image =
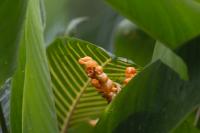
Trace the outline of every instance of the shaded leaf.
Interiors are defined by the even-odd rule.
[[[84,40],[86,40],[102,47],[106,49],[107,50],[112,51],[113,35],[116,25],[121,17],[108,6],[104,1],[100,0],[70,0],[69,3],[67,12],[70,20],[79,17],[88,17],[87,21],[77,26],[77,31],[74,37],[80,38]]]
[[[19,40],[22,26],[24,19],[25,12],[27,3],[27,0],[14,0],[16,1],[1,0],[0,3],[0,87],[4,81],[12,75],[16,67],[16,58]]]
[[[99,65],[103,66],[105,72],[112,80],[117,82],[122,83],[125,78],[125,70],[127,66],[132,66],[133,64],[129,61],[125,59],[113,58],[106,52],[102,49],[90,43],[72,38],[60,38],[53,42],[48,48],[47,52],[49,60],[51,74],[53,83],[53,87],[56,100],[57,115],[58,117],[60,130],[64,133],[70,128],[72,128],[76,125],[82,122],[87,122],[94,119],[98,118],[100,114],[104,109],[107,103],[97,92],[95,88],[91,86],[90,81],[83,68],[78,62],[79,59],[85,56],[89,56],[98,62]]]
[[[166,65],[179,74],[182,79],[186,80],[188,79],[188,75],[187,66],[183,60],[175,53],[170,49],[163,45],[162,43],[158,42],[157,42],[155,46],[154,53],[153,52],[152,62],[157,61],[155,60],[160,60]]]
[[[194,124],[195,120],[195,116],[196,117],[194,112],[193,112],[185,119],[187,120],[183,120],[185,121],[180,124],[182,125],[180,125],[175,129],[174,133],[199,133],[200,131],[197,127],[196,128]]]
[[[2,109],[2,113],[3,113],[1,117],[2,118],[3,118],[1,121],[1,129],[2,127],[3,125],[4,127],[5,128],[0,130],[3,130],[3,133],[8,131],[5,130],[8,129],[9,129],[9,123],[10,107],[10,103],[9,105],[10,101],[10,93],[11,83],[11,79],[7,79],[9,80],[6,80],[5,84],[3,85],[1,89],[2,89],[0,92],[0,100]]]
[[[26,45],[25,34],[23,30],[23,34],[22,39],[20,43],[18,60],[18,66],[16,71],[14,75],[13,74],[12,85],[11,92],[10,109],[10,127],[11,133],[15,133],[14,132],[18,133],[22,133],[22,113],[23,95],[24,87],[25,73],[26,55]],[[17,123],[19,124],[16,124]]]
[[[87,122],[88,123],[84,122],[82,123],[81,123],[72,128],[67,131],[70,133],[80,133],[84,131],[86,133],[93,133],[94,129],[94,127]]]
[[[68,8],[69,4],[68,4],[70,0],[43,0],[44,2],[45,7],[46,21],[46,26],[44,32],[45,40],[47,43],[47,45],[54,40],[58,33],[64,33],[67,26],[67,24],[69,20]]]
[[[112,42],[113,32],[117,22],[120,17],[117,13],[111,10],[109,6],[106,5],[104,1],[100,0],[59,0],[59,2],[58,2],[54,0],[45,0],[46,10],[47,22],[47,26],[45,30],[45,39],[48,44],[49,44],[54,40],[56,36],[63,35],[66,31],[66,30],[73,20],[77,20],[77,18],[84,18],[84,17],[88,18],[86,22],[80,23],[76,27],[75,34],[74,32],[73,37],[75,37],[83,39],[93,43],[107,49],[111,51],[112,49]]]
[[[185,81],[180,79],[178,75],[167,66],[160,62],[156,62],[148,66],[130,82],[116,98],[108,107],[101,118],[97,126],[96,132],[102,133],[119,132],[123,132],[125,129],[127,133],[131,132],[148,133],[164,133],[172,131],[183,121],[185,117],[193,111],[200,103],[200,87],[199,83],[200,77],[200,63],[199,59],[200,55],[200,44],[199,46],[200,38],[192,41],[177,51],[177,52],[184,60],[188,66],[189,77],[190,77],[189,81]]]
[[[77,18],[76,18],[72,20],[71,21],[67,27],[66,32],[65,30],[65,34],[69,36],[74,36],[72,35],[76,34],[76,30],[78,26],[79,25],[84,22],[88,20],[88,18],[86,17],[79,17]]]
[[[200,20],[200,6],[199,2],[198,2],[194,0],[189,1],[187,0],[152,0],[122,0],[124,1],[118,0],[105,0],[108,2],[123,15],[133,21],[145,31],[153,37],[158,40],[162,42],[166,45],[172,48],[175,48],[180,46],[185,42],[195,37],[200,34],[200,24],[199,26]]]
[[[48,70],[47,61],[45,53],[45,47],[43,37],[43,28],[40,9],[40,0],[29,0],[28,7],[27,11],[25,24],[24,29],[23,36],[20,47],[19,66],[17,71],[15,74],[13,81],[11,95],[11,132],[16,133],[46,133],[44,132],[51,133],[57,133],[58,131],[55,111],[53,97],[53,93],[51,87],[50,75]]]
[[[141,30],[134,24],[129,21],[125,19],[120,22],[117,28],[115,37],[114,46],[114,53],[118,56],[124,57],[128,58],[132,60],[136,63],[142,66],[144,66],[150,62],[151,61],[154,49],[154,45],[156,41],[154,40]]]
[[[9,121],[9,105],[10,89],[10,80],[7,80],[4,85],[3,85],[1,90],[0,93],[0,123],[1,125],[0,132],[7,133],[8,133]]]

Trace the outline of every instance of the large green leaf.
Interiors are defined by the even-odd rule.
[[[188,79],[188,75],[187,66],[183,60],[175,53],[170,49],[163,45],[162,43],[158,42],[157,42],[155,46],[153,54],[152,61],[153,62],[157,60],[161,60],[161,61],[172,69],[179,74],[181,78],[186,80]]]
[[[23,32],[23,34],[19,49],[18,64],[18,66],[16,71],[13,77],[12,82],[11,96],[10,105],[10,127],[11,133],[22,133],[22,105],[23,95],[24,83],[25,75],[24,70],[25,72],[26,56],[26,46],[25,35]],[[17,123],[19,124],[16,124]]]
[[[157,42],[154,40],[145,33],[134,24],[129,21],[125,19],[120,22],[118,26],[115,34],[114,49],[114,53],[118,56],[124,57],[128,58],[132,60],[136,63],[142,66],[144,66],[150,62],[151,61],[154,49],[154,44]]]
[[[25,23],[24,29],[23,36],[20,47],[19,66],[17,71],[13,79],[13,83],[11,101],[11,132],[16,133],[57,133],[58,130],[55,111],[53,97],[53,92],[51,88],[50,74],[48,70],[48,66],[46,57],[45,52],[45,47],[43,37],[43,29],[41,17],[40,6],[40,0],[29,0]]]
[[[116,9],[131,20],[135,22],[138,25],[145,31],[155,38],[172,48],[175,48],[183,44],[183,42],[187,41],[195,37],[200,34],[200,24],[199,26],[200,20],[200,5],[198,1],[192,0],[136,0],[105,0],[107,1]]]
[[[122,83],[125,78],[125,70],[127,66],[134,65],[125,59],[113,58],[107,53],[102,49],[95,46],[87,42],[79,40],[72,38],[60,38],[53,42],[48,48],[47,52],[49,60],[51,74],[53,83],[53,87],[56,100],[57,115],[58,117],[60,130],[64,133],[71,127],[72,129],[76,125],[82,122],[88,122],[99,117],[99,115],[104,109],[107,103],[97,92],[94,87],[90,86],[90,80],[86,74],[83,67],[78,63],[79,59],[85,56],[90,56],[100,64],[104,68],[104,72],[114,81],[119,82],[117,83]]]
[[[178,53],[184,60],[188,66],[189,76],[190,77],[189,81],[185,81],[180,79],[178,75],[167,66],[160,62],[156,62],[147,67],[130,82],[122,91],[110,105],[104,113],[97,126],[96,132],[103,133],[117,132],[121,132],[126,131],[126,133],[130,132],[149,133],[165,133],[173,131],[186,117],[192,111],[199,106],[200,102],[200,87],[199,83],[200,77],[200,63],[199,59],[200,55],[200,44],[199,46],[200,39],[192,41],[187,45],[177,51]]]
[[[78,124],[74,127],[69,129],[68,132],[71,133],[82,133],[84,131],[86,133],[93,133],[94,131],[94,126],[87,122],[83,122],[79,124]]]
[[[25,11],[27,2],[27,0],[14,0],[16,1],[1,0],[0,3],[0,87],[4,81],[13,74],[14,71],[16,66],[16,58],[19,40],[20,35],[23,22],[24,18]]]
[[[194,112],[192,112],[182,124],[181,122],[181,125],[176,128],[174,132],[175,133],[199,133],[200,131],[194,124],[195,122],[195,117],[196,117]]]

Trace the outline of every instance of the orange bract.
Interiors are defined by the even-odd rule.
[[[79,63],[82,64],[86,64],[84,63],[92,59],[91,57],[87,56],[86,57],[79,59]]]
[[[92,78],[91,83],[94,87],[99,88],[101,87],[101,85],[97,79],[93,79]]]
[[[125,71],[125,77],[126,77],[124,81],[124,84],[128,84],[128,83],[133,77],[134,79],[134,75],[135,76],[137,72],[135,68],[133,67],[127,67]]]
[[[103,71],[103,68],[94,60],[91,57],[87,56],[79,59],[79,63],[85,67],[85,70],[89,78],[90,76],[91,80],[91,84],[96,88],[98,92],[102,94],[103,98],[104,97],[110,102],[113,98],[121,89],[119,85],[118,85],[110,79],[108,77]]]
[[[91,79],[91,85],[94,86],[99,93],[102,94],[103,97],[107,99],[108,103],[109,102],[121,91],[121,86],[118,84],[114,82],[110,79],[109,78],[106,73],[103,72],[103,68],[94,60],[90,57],[89,56],[85,56],[85,57],[79,59],[79,64],[84,65],[86,73],[87,73],[88,77],[92,78]],[[124,84],[126,85],[136,74],[136,69],[133,67],[127,67],[125,71],[125,77]]]

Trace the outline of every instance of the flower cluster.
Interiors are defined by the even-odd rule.
[[[97,90],[98,92],[102,94],[103,97],[107,99],[108,102],[110,102],[116,95],[117,94],[121,91],[121,87],[118,83],[114,82],[110,79],[108,78],[107,73],[106,75],[103,71],[103,68],[94,60],[91,57],[87,56],[79,59],[79,64],[84,65],[86,73],[87,73],[88,77],[92,78],[91,79],[91,81],[90,81],[93,87],[94,86]],[[133,78],[136,73],[136,72],[135,68],[131,67],[128,67],[126,70],[125,76],[126,78],[124,82],[124,84],[126,84]]]
[[[125,85],[128,84],[129,81],[136,76],[137,72],[135,68],[133,67],[127,67],[125,71],[125,78],[124,83]]]

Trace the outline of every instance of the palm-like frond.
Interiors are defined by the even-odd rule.
[[[104,68],[104,72],[115,82],[122,83],[125,77],[125,68],[134,64],[127,60],[118,58],[114,58],[102,49],[94,45],[87,42],[75,39],[67,38],[59,38],[48,47],[47,50],[52,80],[52,84],[55,96],[55,100],[57,111],[57,115],[59,123],[59,127],[62,132],[66,132],[69,127],[72,127],[77,124],[84,121],[88,121],[92,119],[98,118],[99,115],[104,109],[108,102],[98,94],[94,87],[91,86],[90,81],[84,69],[78,62],[79,59],[85,56],[90,56],[95,60]]]

